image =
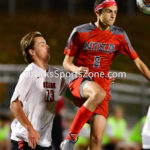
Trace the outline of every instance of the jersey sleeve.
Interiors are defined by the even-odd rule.
[[[120,48],[120,52],[125,55],[129,57],[129,58],[133,60],[139,57],[138,56],[138,55],[132,46],[130,41],[125,31],[124,30],[122,41],[121,39]]]
[[[31,87],[32,81],[31,76],[30,78],[29,73],[27,73],[23,72],[20,76],[18,82],[16,86],[13,94],[11,100],[11,102],[16,101],[14,100],[19,99],[22,103],[26,97],[27,96],[29,92]]]
[[[64,53],[65,55],[74,56],[76,55],[78,48],[80,40],[79,39],[79,33],[78,33],[76,28],[75,27],[71,34],[68,40],[67,45],[65,48]]]

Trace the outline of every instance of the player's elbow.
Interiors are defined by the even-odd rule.
[[[74,57],[72,56],[70,56],[66,55],[63,62],[63,66],[66,70],[70,70],[71,65],[72,67]]]
[[[10,109],[12,113],[13,113],[16,108],[16,104],[17,106],[16,102],[12,102],[10,105]]]
[[[68,70],[68,65],[70,64],[68,58],[67,60],[66,56],[63,62],[63,65],[64,69]]]
[[[67,67],[66,59],[65,61],[64,59],[63,64],[64,69],[67,69],[66,65]]]
[[[10,110],[13,114],[14,107],[14,103],[13,101],[10,105]]]
[[[10,108],[10,109],[13,114],[18,107],[19,103],[19,102],[20,101],[16,100],[12,102],[11,101]]]

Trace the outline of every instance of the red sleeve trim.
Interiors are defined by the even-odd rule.
[[[135,51],[134,53],[130,58],[133,60],[137,59],[139,57]]]
[[[66,55],[70,56],[74,56],[74,54],[70,52],[72,52],[72,50],[71,49],[65,48],[64,53]]]

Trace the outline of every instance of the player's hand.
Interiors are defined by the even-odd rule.
[[[83,66],[79,67],[78,66],[77,72],[76,70],[77,75],[84,75],[88,73],[89,72],[89,68],[85,67],[81,67]]]
[[[33,149],[35,149],[37,144],[38,144],[38,143],[40,136],[38,132],[33,128],[29,128],[31,129],[28,129],[28,145]]]

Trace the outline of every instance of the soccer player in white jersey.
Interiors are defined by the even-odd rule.
[[[48,65],[48,62],[50,58],[50,48],[43,37],[40,32],[31,32],[23,37],[20,44],[22,49],[23,55],[29,64],[25,69],[20,76],[11,100],[10,108],[15,117],[14,121],[12,123],[11,127],[12,131],[11,136],[11,150],[30,150],[34,149],[39,150],[51,150],[51,134],[52,126],[54,115],[56,102],[58,98],[58,96],[62,93],[65,88],[65,81],[57,76],[61,70]]]
[[[149,107],[146,119],[146,121],[143,128],[142,133],[142,150],[150,150],[150,105]]]

